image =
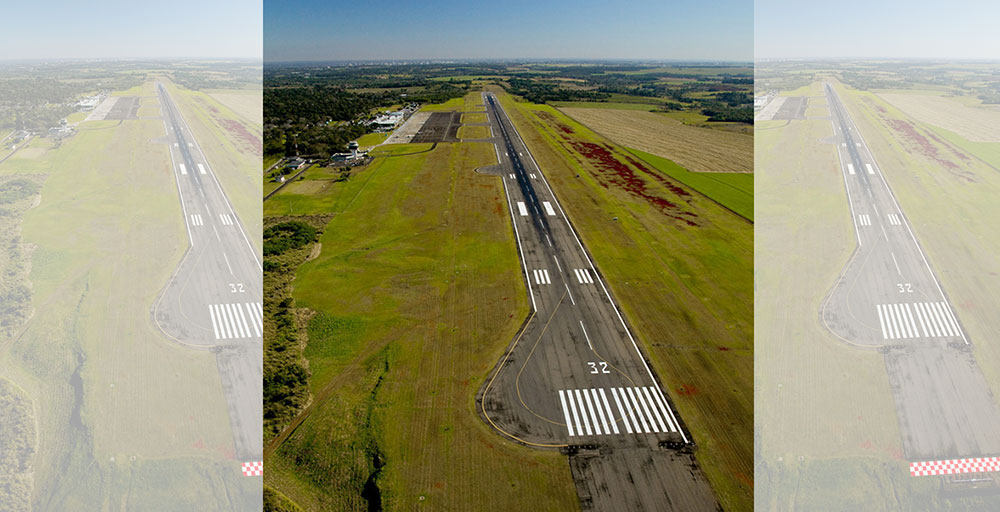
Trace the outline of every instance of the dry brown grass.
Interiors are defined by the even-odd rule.
[[[616,143],[670,159],[688,170],[698,172],[753,172],[753,137],[749,135],[684,125],[680,122],[657,113],[632,110],[620,110],[589,108],[562,108],[566,114]]]
[[[973,142],[1000,142],[1000,111],[986,108],[967,106],[960,102],[950,98],[936,95],[883,93],[878,96],[920,122],[950,130]]]

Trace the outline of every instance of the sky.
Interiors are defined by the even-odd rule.
[[[936,1],[918,0],[839,0],[835,2],[814,2],[795,0],[755,0],[755,37],[756,59],[792,58],[864,58],[983,59],[1000,60],[1000,2],[977,0]]]
[[[110,0],[79,1],[61,0],[3,2],[0,12],[4,26],[0,34],[0,60],[17,59],[138,58],[160,58],[183,57],[206,58],[262,58],[262,0],[172,0],[165,2]]]
[[[264,1],[264,61],[302,61],[452,59],[623,59],[749,61],[753,59],[753,0],[630,0],[626,1],[560,0],[516,0],[485,2],[448,0],[355,2],[312,0]]]

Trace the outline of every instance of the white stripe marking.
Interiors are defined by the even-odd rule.
[[[855,174],[855,171],[853,166],[854,165],[849,163],[848,165],[848,169],[850,174],[853,175]]]
[[[594,406],[593,409],[596,410],[597,414],[591,413],[594,423],[595,430],[599,434],[601,434],[601,428],[598,428],[598,416],[601,420],[600,423],[603,428],[603,433],[608,435],[609,431],[607,425],[596,391],[592,387],[589,394],[585,389],[584,393],[589,408],[592,404],[591,395],[593,396],[593,402]]]
[[[197,164],[197,166],[201,174],[206,174],[206,171],[203,165],[201,164]]]
[[[188,173],[184,164],[179,164],[180,171],[182,175],[186,175]]]
[[[569,436],[574,436],[574,432],[570,416],[570,412],[567,408],[567,406],[564,394],[564,390],[559,390],[559,395],[562,408],[568,431]]]
[[[581,416],[583,420],[584,427],[587,435],[592,435],[592,430],[587,416],[587,412],[584,401],[581,397],[580,390],[574,390],[577,401],[580,407]]]
[[[546,201],[543,201],[543,207],[545,208],[546,212],[549,216],[555,216],[556,214],[550,202]]]
[[[874,172],[873,168],[871,164],[865,163],[866,167],[869,174],[874,174]]]
[[[528,212],[524,202],[518,202],[518,208],[521,216],[527,216]]]
[[[632,427],[629,421],[628,421],[626,413],[619,398],[616,388],[611,388],[613,398],[620,412],[623,424],[625,426],[627,433],[632,434],[633,432]]]
[[[604,407],[607,412],[611,427],[615,434],[619,434],[620,432],[617,426],[617,422],[613,413],[613,411],[607,399],[606,394],[602,387],[599,391]]]

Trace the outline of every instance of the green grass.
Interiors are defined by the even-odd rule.
[[[491,133],[489,127],[485,126],[461,126],[458,130],[457,137],[460,139],[480,139],[489,138]]]
[[[644,184],[646,193],[676,203],[678,211],[690,212],[693,217],[661,209],[607,181],[595,164],[574,148],[573,142],[607,145],[617,160],[626,161],[627,152],[550,106],[516,102],[504,93],[497,95],[531,151],[591,254],[656,370],[699,446],[695,455],[725,510],[751,510],[753,501],[753,323],[752,271],[753,225],[710,200],[697,195],[682,197],[657,180],[636,175]],[[571,127],[573,134],[566,134],[555,125]],[[672,215],[695,220],[695,227]]]
[[[381,143],[386,140],[389,134],[387,133],[369,133],[360,137],[357,141],[361,148],[369,148],[376,145]]]
[[[752,173],[698,173],[689,171],[667,159],[631,148],[625,148],[667,175],[701,193],[748,220],[753,221],[754,200],[753,195],[753,189],[754,177]]]
[[[469,114],[463,114],[460,121],[464,124],[469,124],[484,123],[488,122],[487,115],[480,113],[473,113]]]
[[[435,104],[428,104],[424,105],[419,109],[422,111],[428,111],[432,112],[437,111],[449,111],[454,110],[458,111],[463,110],[465,103],[463,97],[454,98],[443,103]]]
[[[995,169],[1000,170],[1000,143],[994,142],[979,142],[971,141],[951,131],[939,127],[929,126],[930,129],[942,138],[967,152],[980,159]]]
[[[353,174],[350,179],[295,193],[290,201],[283,191],[265,205],[270,212],[335,213],[320,240],[323,248],[317,257],[299,267],[293,286],[297,306],[316,312],[307,325],[309,340],[305,352],[312,375],[313,402],[294,431],[266,456],[265,482],[307,510],[365,510],[367,505],[359,493],[374,469],[374,456],[386,463],[376,480],[386,509],[428,508],[459,510],[567,510],[578,505],[565,457],[555,452],[539,452],[507,442],[478,419],[473,396],[527,315],[527,299],[500,179],[472,172],[474,168],[495,162],[492,145],[481,143],[440,144],[431,152],[428,143],[381,148],[375,162]],[[320,182],[320,171],[307,181]]]
[[[281,160],[282,156],[280,155],[269,155],[263,157],[262,166],[262,170],[266,170],[276,163],[277,161]]]
[[[571,108],[593,108],[648,111],[655,110],[657,106],[643,103],[627,102],[602,102],[580,101],[556,101],[550,103],[554,106],[562,108],[568,107]]]

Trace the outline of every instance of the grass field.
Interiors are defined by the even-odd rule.
[[[701,193],[748,220],[753,221],[754,203],[753,187],[754,183],[754,177],[752,173],[697,173],[689,171],[667,159],[632,148],[626,148],[632,153],[662,172],[674,179]]]
[[[484,123],[488,122],[486,114],[478,113],[472,113],[468,114],[463,114],[461,117],[461,121],[463,124],[467,124]]]
[[[688,126],[661,114],[631,110],[563,108],[561,110],[580,123],[621,145],[631,147],[672,160],[686,169],[696,172],[753,172],[753,137],[745,134]]]
[[[483,139],[488,138],[492,135],[488,126],[460,126],[457,135],[459,139]]]
[[[83,123],[79,132],[56,149],[40,143],[35,154],[19,154],[0,165],[0,173],[37,173],[46,175],[39,205],[26,213],[23,224],[23,242],[34,245],[31,274],[33,308],[37,311],[17,343],[4,343],[0,349],[0,372],[27,391],[37,403],[40,440],[35,479],[42,496],[54,495],[48,509],[92,509],[132,494],[137,504],[167,488],[178,505],[221,506],[227,498],[212,493],[221,476],[235,489],[250,484],[240,481],[232,466],[221,466],[233,454],[229,418],[212,354],[193,352],[167,342],[150,323],[149,309],[182,255],[187,239],[166,146],[150,142],[164,134],[159,120],[140,120],[121,123]],[[149,486],[158,480],[160,491]]]
[[[751,510],[753,501],[753,431],[752,224],[707,199],[694,195],[684,196],[685,191],[669,180],[664,184],[647,173],[635,173],[649,199],[639,197],[605,180],[605,174],[579,148],[604,147],[618,162],[627,162],[631,155],[550,106],[517,102],[498,90],[498,96],[552,186],[630,322],[699,446],[696,455],[725,510]],[[653,206],[654,196],[676,203],[678,211],[664,211]],[[694,220],[694,227],[680,219]]]
[[[357,141],[361,149],[366,149],[381,143],[387,139],[389,135],[388,133],[369,133],[360,137]]]
[[[436,104],[429,104],[421,106],[420,110],[432,112],[439,111],[450,111],[454,110],[459,111],[463,110],[465,106],[465,102],[464,98],[454,98],[444,103]]]
[[[367,510],[368,504],[361,494],[373,472],[383,507],[392,510],[422,507],[457,510],[563,510],[575,508],[577,499],[564,456],[551,452],[540,452],[507,443],[484,425],[474,410],[474,394],[527,313],[527,300],[499,178],[472,173],[473,168],[495,162],[493,147],[484,143],[439,144],[432,152],[429,144],[401,145],[379,149],[380,156],[366,168],[355,170],[348,181],[323,183],[322,171],[311,171],[303,184],[318,183],[318,188],[284,191],[266,204],[267,213],[336,213],[320,240],[322,251],[298,270],[294,294],[297,305],[317,312],[308,322],[309,343],[305,351],[313,377],[310,383],[315,398],[295,432],[267,457],[265,482],[308,510]]]

